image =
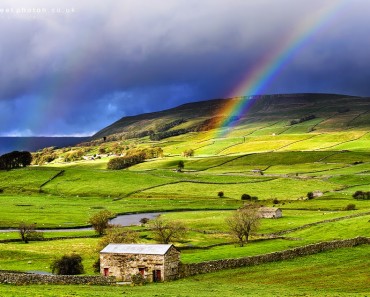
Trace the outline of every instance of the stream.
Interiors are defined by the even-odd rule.
[[[157,212],[155,213],[147,213],[131,214],[119,215],[111,220],[110,219],[110,224],[118,225],[123,226],[140,225],[140,220],[143,218],[153,219],[160,215],[162,213]],[[73,228],[51,229],[37,229],[37,231],[44,232],[58,232],[75,231],[92,230],[92,227],[83,227],[79,228]],[[8,229],[0,229],[0,232],[11,232],[18,231],[18,229],[16,228],[10,228]]]

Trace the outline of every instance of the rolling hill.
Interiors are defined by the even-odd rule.
[[[105,137],[112,140],[117,140],[144,137],[154,133],[162,133],[169,130],[175,131],[182,130],[180,134],[185,134],[189,132],[209,130],[216,127],[218,122],[229,115],[222,111],[230,101],[245,100],[252,100],[250,109],[242,117],[237,119],[236,127],[241,127],[246,124],[265,123],[276,121],[290,121],[312,115],[327,123],[317,123],[325,129],[351,129],[352,127],[365,128],[370,126],[368,113],[370,109],[370,98],[333,94],[308,94],[286,94],[253,96],[249,99],[241,98],[217,99],[184,104],[174,108],[158,112],[142,114],[135,116],[124,117],[96,133],[91,139],[95,140]]]

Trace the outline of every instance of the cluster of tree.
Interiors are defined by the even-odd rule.
[[[85,150],[83,149],[77,149],[79,150],[75,150],[68,152],[70,153],[66,153],[63,159],[64,162],[68,162],[81,160],[85,153]]]
[[[116,170],[127,168],[134,165],[144,162],[145,159],[149,159],[161,157],[163,156],[163,152],[162,148],[158,147],[153,147],[155,148],[138,149],[134,149],[130,150],[127,151],[125,156],[121,157],[114,158],[109,161],[107,165],[108,170],[109,169]]]
[[[250,235],[254,233],[258,229],[260,220],[259,209],[259,205],[255,204],[247,204],[237,210],[233,212],[232,216],[226,219],[228,225],[232,235],[236,238],[241,246],[248,242]]]
[[[13,152],[5,154],[1,156],[0,157],[0,170],[9,170],[22,167],[25,167],[31,164],[32,160],[32,156],[30,152],[24,151],[21,152],[17,151],[13,151]]]
[[[110,159],[107,165],[107,169],[116,170],[124,169],[140,163],[144,162],[145,158],[145,154],[143,153],[138,153],[138,154],[127,156],[122,157],[118,157]]]
[[[353,197],[354,198],[358,200],[370,200],[370,191],[366,192],[362,191],[357,191],[352,195]]]
[[[179,119],[168,123],[160,124],[156,126],[156,131],[159,132],[163,132],[168,130],[174,127],[186,122],[187,121],[183,119]]]
[[[258,197],[249,195],[250,194],[242,194],[241,199],[241,200],[252,201],[257,201],[258,199]]]
[[[224,118],[222,117],[214,117],[207,119],[197,125],[194,130],[197,132],[211,130],[217,128],[221,122]]]
[[[54,151],[55,147],[47,147],[49,148],[44,148],[43,150],[32,154],[33,161],[32,162],[33,164],[38,165],[42,165],[46,163],[49,163],[58,158],[58,156],[56,152]]]
[[[303,117],[299,119],[295,119],[290,121],[290,125],[293,125],[301,123],[307,121],[311,120],[316,118],[316,116],[312,114],[313,115],[310,115]]]
[[[58,259],[55,259],[50,266],[51,269],[54,274],[61,275],[74,275],[83,274],[84,272],[84,268],[82,262],[82,258],[80,255],[76,254],[71,254],[73,255],[65,255]]]
[[[182,156],[186,157],[190,157],[194,156],[194,150],[192,149],[188,149],[182,152]]]
[[[152,148],[136,149],[131,149],[126,152],[126,156],[133,156],[139,154],[143,154],[145,159],[149,159],[163,157],[163,149],[160,147],[150,147]]]
[[[153,141],[158,141],[167,138],[184,134],[191,132],[193,130],[188,128],[189,129],[180,129],[167,131],[155,133],[151,134],[149,138]]]

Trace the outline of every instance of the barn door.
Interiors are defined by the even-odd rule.
[[[104,268],[104,276],[109,276],[109,268]]]
[[[161,280],[161,270],[153,270],[153,282],[160,282]]]

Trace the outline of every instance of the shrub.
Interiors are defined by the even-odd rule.
[[[276,198],[273,199],[273,204],[279,204],[279,200]]]
[[[242,194],[241,199],[242,200],[250,200],[248,201],[252,200],[252,197],[248,194]]]
[[[133,274],[131,277],[132,284],[135,285],[144,285],[148,282],[146,280],[141,273],[136,273],[138,274]]]
[[[0,189],[0,193],[3,193],[4,191],[1,187]]]
[[[140,222],[142,226],[143,226],[149,222],[149,218],[144,218],[146,217],[142,218],[141,218],[139,222]]]
[[[224,197],[224,192],[223,191],[219,191],[218,194],[219,199],[220,198]]]
[[[314,198],[314,193],[312,192],[308,192],[307,194],[307,198],[310,200]]]
[[[53,261],[50,267],[53,273],[60,275],[75,275],[84,273],[84,268],[82,262],[82,258],[81,256],[76,254],[71,254],[73,255],[65,255],[60,258]]]
[[[355,210],[356,208],[355,204],[349,204],[343,209],[347,211],[351,210]]]

